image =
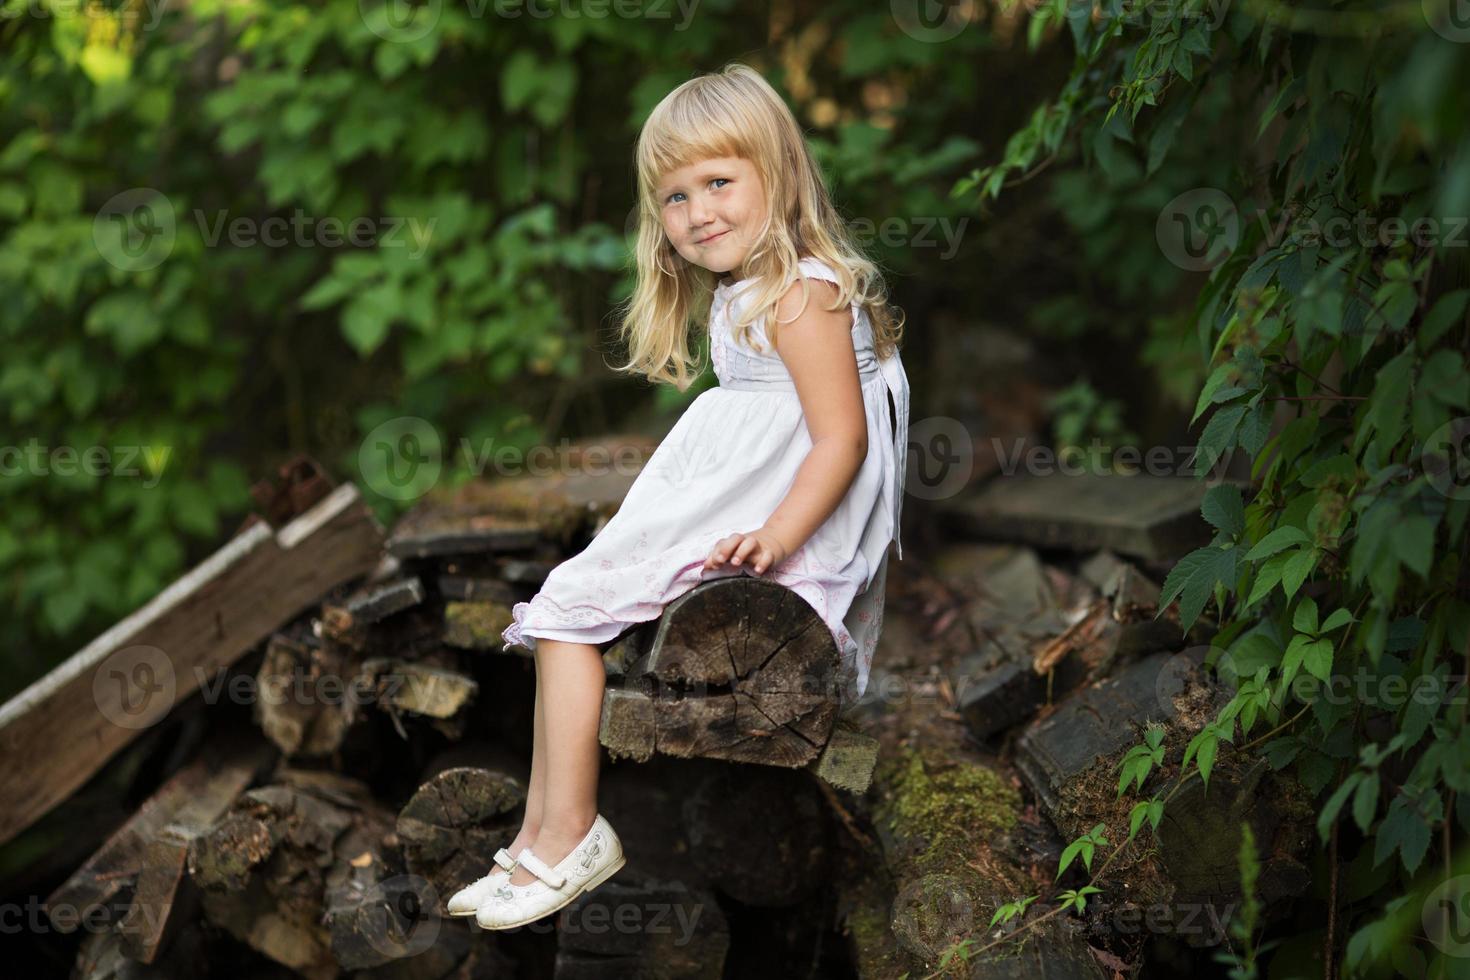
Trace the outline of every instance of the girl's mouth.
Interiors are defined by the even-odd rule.
[[[699,244],[703,245],[707,245],[717,241],[725,235],[728,234],[728,230],[701,241]]]

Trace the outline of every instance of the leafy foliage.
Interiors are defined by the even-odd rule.
[[[1470,214],[1470,137],[1466,99],[1470,52],[1446,10],[1340,2],[1309,9],[1266,3],[1222,6],[1179,0],[1140,7],[1111,0],[1081,6],[1055,0],[1032,12],[1029,28],[1034,45],[1062,27],[1077,51],[1072,74],[1008,142],[1001,158],[961,179],[954,192],[985,203],[1057,162],[1062,193],[1087,185],[1091,212],[1114,219],[1073,221],[1085,245],[1133,260],[1141,252],[1194,302],[1188,316],[1158,315],[1154,324],[1192,346],[1204,371],[1191,423],[1202,419],[1194,472],[1203,477],[1238,449],[1253,461],[1249,488],[1222,482],[1206,491],[1201,513],[1217,532],[1209,544],[1181,557],[1165,581],[1161,606],[1178,600],[1183,625],[1205,624],[1214,635],[1211,665],[1236,688],[1232,700],[1185,746],[1181,766],[1206,782],[1224,741],[1293,773],[1319,799],[1318,840],[1332,855],[1346,853],[1336,837],[1352,832],[1367,838],[1380,886],[1336,896],[1349,928],[1343,953],[1348,969],[1367,972],[1400,968],[1424,874],[1445,881],[1454,865],[1448,842],[1470,829],[1463,793],[1470,784],[1470,735],[1462,698],[1453,697],[1470,658],[1470,575],[1466,566],[1470,421],[1465,234]],[[1151,731],[1120,763],[1119,791],[1140,790],[1166,759]],[[1413,954],[1426,976],[1455,965],[1421,935]],[[1133,807],[1129,840],[1165,800],[1155,796]],[[1117,221],[1129,199],[1153,218],[1130,226]],[[1299,969],[1282,943],[1272,974]],[[1243,841],[1242,870],[1250,894],[1256,865]],[[1081,839],[1064,852],[1061,868],[1084,850]],[[1255,975],[1252,958],[1235,963],[1241,975]]]
[[[612,373],[611,310],[630,288],[625,224],[634,202],[630,150],[644,116],[665,93],[693,74],[782,43],[798,28],[816,41],[760,66],[790,97],[853,220],[964,212],[935,189],[974,158],[968,105],[944,99],[898,119],[889,106],[910,88],[973,91],[976,58],[948,58],[859,2],[841,2],[805,23],[773,27],[726,0],[685,12],[673,5],[538,17],[513,5],[322,3],[71,4],[10,0],[0,28],[0,280],[7,299],[0,397],[4,476],[0,483],[0,593],[8,610],[4,648],[38,652],[7,664],[5,683],[23,683],[146,600],[228,535],[250,503],[246,488],[295,451],[311,452],[340,478],[356,480],[386,521],[410,501],[378,495],[358,451],[373,428],[393,418],[421,418],[443,436],[443,477],[450,485],[477,474],[500,447],[523,451],[556,438],[607,429],[647,409],[674,410],[699,392],[656,391]],[[923,273],[929,254],[882,234],[868,244],[894,271]],[[106,450],[111,466],[84,468],[63,454]],[[980,51],[987,37],[976,29],[946,50]]]

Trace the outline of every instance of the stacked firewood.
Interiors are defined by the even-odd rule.
[[[996,544],[977,513],[961,515],[959,542],[935,551],[934,572],[911,579],[946,583],[943,609],[894,601],[868,694],[854,706],[838,702],[838,650],[817,614],[791,591],[748,574],[706,582],[606,645],[600,807],[623,838],[629,864],[612,880],[545,922],[498,934],[445,914],[447,896],[485,873],[518,830],[526,801],[535,688],[533,659],[500,643],[514,603],[530,599],[555,565],[584,547],[616,511],[632,476],[571,474],[479,482],[432,494],[385,532],[349,485],[336,488],[300,460],[257,488],[264,514],[215,557],[0,712],[0,742],[22,763],[7,775],[6,838],[36,831],[95,775],[147,744],[147,730],[195,718],[164,779],[45,899],[50,917],[85,907],[110,910],[76,950],[76,978],[204,976],[219,968],[271,975],[397,977],[892,977],[932,970],[959,937],[998,938],[987,925],[998,904],[1045,888],[1063,843],[1103,821],[1112,835],[1127,815],[1103,788],[1144,721],[1168,725],[1171,752],[1204,722],[1221,695],[1171,617],[1157,615],[1158,589],[1126,541],[1088,539],[1046,563],[1027,543]],[[1250,819],[1271,849],[1263,882],[1274,904],[1302,892],[1303,819],[1277,775],[1223,757],[1217,767],[1230,810],[1189,791],[1174,800],[1161,851],[1129,859],[1148,902],[1230,902],[1236,825]],[[1095,919],[1060,918],[969,963],[972,976],[1104,977],[1123,946]],[[170,673],[169,700],[128,722],[129,683],[155,682]],[[653,448],[645,443],[602,441],[600,452]],[[1181,543],[1158,540],[1153,568]],[[889,681],[932,698],[895,698]]]

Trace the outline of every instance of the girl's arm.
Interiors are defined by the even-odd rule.
[[[732,535],[718,543],[705,567],[715,567],[727,560],[737,565],[748,556],[757,573],[798,550],[838,507],[861,468],[867,452],[867,425],[851,331],[853,326],[850,306],[833,312],[823,307],[837,301],[837,286],[824,280],[810,279],[810,298],[800,316],[791,320],[802,303],[802,283],[794,283],[779,300],[776,350],[792,377],[813,444],[785,498],[759,530],[743,535]],[[764,555],[762,545],[768,537],[775,547]]]

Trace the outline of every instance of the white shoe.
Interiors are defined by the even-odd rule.
[[[472,916],[493,890],[513,873],[517,864],[517,859],[512,856],[506,848],[500,848],[494,857],[495,863],[506,870],[506,875],[496,875],[493,871],[460,890],[450,897],[446,906],[450,916]],[[523,848],[522,855],[528,850]]]
[[[508,880],[492,891],[476,912],[477,923],[484,929],[510,929],[533,921],[563,908],[582,894],[593,890],[624,866],[625,858],[620,840],[603,816],[598,814],[586,836],[573,851],[553,868],[546,865],[528,847],[521,852],[517,862],[540,879],[525,885],[512,885]]]

